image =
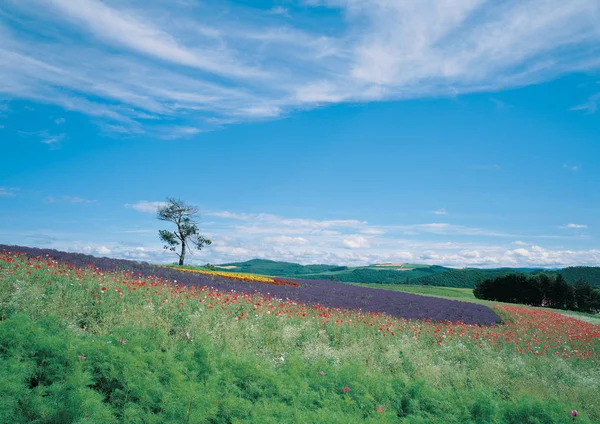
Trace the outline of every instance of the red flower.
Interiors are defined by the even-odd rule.
[[[342,389],[344,393],[346,393],[350,391],[350,388],[348,387],[343,387]]]
[[[92,295],[93,297],[97,297],[99,295],[97,293],[93,293]]]

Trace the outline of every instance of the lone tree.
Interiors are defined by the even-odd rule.
[[[179,199],[171,198],[167,198],[167,204],[163,207],[159,208],[157,212],[157,219],[170,222],[177,226],[176,231],[159,230],[159,238],[165,243],[164,248],[175,252],[179,246],[181,253],[178,253],[180,267],[184,264],[185,255],[187,250],[191,251],[191,245],[200,250],[206,245],[210,245],[212,242],[200,235],[197,221],[198,209],[185,203]]]

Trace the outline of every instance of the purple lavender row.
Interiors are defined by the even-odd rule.
[[[300,287],[270,285],[262,283],[244,282],[206,274],[183,272],[143,262],[64,252],[51,249],[44,249],[16,246],[0,245],[0,251],[24,253],[30,257],[49,256],[58,261],[81,267],[92,265],[104,271],[127,270],[147,276],[153,275],[189,286],[204,286],[213,287],[220,290],[267,294],[282,299],[288,299],[307,304],[318,304],[333,308],[360,309],[365,312],[379,312],[406,319],[430,319],[434,321],[448,321],[479,325],[491,325],[502,322],[501,318],[487,306],[454,300],[450,300],[407,293],[362,287],[328,280],[313,280],[285,279],[299,283]]]

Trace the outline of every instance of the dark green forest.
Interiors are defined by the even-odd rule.
[[[600,312],[600,292],[596,291],[588,282],[583,279],[578,280],[575,284],[571,284],[560,274],[539,273],[532,275],[518,274],[514,273],[507,275],[481,281],[475,287],[473,294],[480,299],[522,304],[533,306],[541,306],[558,309],[573,310],[592,314]]]

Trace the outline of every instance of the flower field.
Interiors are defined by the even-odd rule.
[[[344,296],[334,290],[337,303],[326,296],[306,302],[265,291],[264,287],[298,293],[307,288],[304,281],[298,287],[232,280],[219,275],[198,275],[168,270],[178,279],[144,273],[150,265],[121,262],[117,271],[113,262],[89,264],[94,258],[62,253],[62,258],[11,253],[0,248],[0,377],[4,383],[0,391],[0,422],[365,422],[526,423],[599,422],[600,352],[600,327],[552,312],[516,306],[496,306],[504,323],[487,325],[435,319],[438,314],[410,319],[380,311],[326,305],[355,302],[356,291]],[[307,282],[309,296],[318,296],[318,282]],[[464,305],[449,301],[433,305]],[[76,263],[79,259],[89,262],[84,266]],[[374,290],[386,297],[389,292]],[[262,287],[263,292],[247,288]]]
[[[328,280],[297,280],[289,279],[285,281],[299,283],[297,286],[286,284],[277,285],[225,277],[215,274],[183,272],[176,269],[129,261],[95,257],[87,255],[69,253],[50,250],[18,247],[18,251],[23,252],[31,256],[41,256],[48,255],[61,262],[65,262],[80,267],[93,266],[104,271],[119,269],[134,272],[144,276],[159,277],[189,287],[212,287],[221,291],[229,291],[258,293],[282,299],[287,299],[304,304],[317,304],[331,308],[355,309],[386,314],[391,316],[409,319],[430,319],[436,321],[458,321],[468,324],[480,324],[489,325],[502,322],[501,318],[487,306],[463,302],[396,292],[384,292],[380,290],[355,286]],[[15,251],[16,247],[0,245],[0,251]]]
[[[278,285],[297,287],[300,285],[296,282],[288,281],[282,279],[262,276],[244,273],[240,273],[206,270],[181,268],[174,268],[181,272],[194,273],[215,276],[233,280]]]

